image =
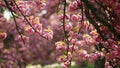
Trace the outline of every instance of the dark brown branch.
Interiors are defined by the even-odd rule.
[[[104,40],[106,40],[101,32],[101,31],[98,25],[92,17],[90,15],[89,10],[86,6],[85,10],[85,14],[88,19],[90,22],[95,28],[102,38]]]
[[[86,0],[82,0],[88,9],[90,9],[93,14],[95,17],[95,19],[108,28],[111,33],[117,38],[120,39],[119,35],[120,37],[120,34],[117,33],[113,26],[108,23],[108,21],[102,18],[98,15],[99,12],[98,11],[90,1]]]
[[[66,0],[62,1],[64,2],[64,6],[63,13],[63,23],[62,21],[63,25],[63,29],[65,38],[65,40],[67,44],[67,50],[66,54],[68,57],[69,46],[69,42],[67,32],[65,28],[66,15],[66,4],[67,6]]]
[[[5,3],[7,7],[10,11],[13,17],[15,23],[16,29],[18,32],[18,33],[20,36],[24,44],[25,44],[25,42],[21,33],[19,30],[19,25],[18,27],[17,23],[14,13],[13,13],[11,8],[6,0],[4,0]]]

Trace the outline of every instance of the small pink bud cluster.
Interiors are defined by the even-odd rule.
[[[48,29],[44,29],[43,32],[43,36],[49,40],[53,39],[53,34],[54,34],[52,30],[49,28]]]
[[[72,28],[73,28],[71,23],[66,23],[65,26],[65,30],[68,31],[72,30]]]
[[[42,25],[39,21],[39,18],[37,17],[32,16],[28,17],[28,18],[30,22],[28,25],[28,22],[25,28],[25,31],[27,35],[31,35],[36,32],[40,34],[42,34]]]
[[[76,46],[70,45],[69,46],[69,50],[70,52],[77,51],[80,49]]]
[[[77,41],[77,39],[75,38],[71,38],[70,41],[71,46],[72,45],[76,43]]]
[[[85,41],[81,40],[82,41],[77,41],[76,44],[76,46],[81,47],[85,45]]]
[[[71,17],[71,21],[76,22],[81,21],[81,16],[79,15],[73,14]]]
[[[17,4],[19,8],[24,15],[30,15],[31,14],[39,11],[46,6],[46,4],[41,2],[41,1],[36,0],[34,1],[17,1]],[[17,10],[17,6],[15,6],[16,12]],[[34,5],[34,6],[33,7],[33,5]],[[36,9],[35,10],[35,8],[36,8]]]
[[[71,66],[71,61],[68,60],[64,62],[63,67],[63,68],[67,68]]]
[[[63,20],[63,18],[68,19],[71,17],[67,14],[64,16],[63,14],[59,14],[58,18],[61,20]]]
[[[86,50],[81,49],[81,50],[78,51],[79,55],[79,56],[81,59],[81,60],[85,61],[88,57],[89,59],[89,55]]]
[[[93,38],[94,39],[98,38],[99,35],[98,34],[96,30],[91,31],[90,33]]]
[[[69,31],[69,33],[70,37],[75,38],[73,39],[78,38],[78,34],[72,31]]]
[[[84,33],[83,38],[88,45],[94,45],[95,41],[89,34],[85,34]]]
[[[59,41],[55,43],[56,46],[56,50],[66,50],[66,43],[63,42],[63,41]]]
[[[62,62],[66,61],[67,59],[66,60],[67,56],[66,55],[62,55],[58,57],[57,60],[57,61]]]
[[[76,1],[72,2],[68,7],[69,12],[70,11],[74,11],[78,9],[79,7],[78,8],[78,3],[79,2]]]
[[[30,5],[26,3],[30,1],[18,1],[18,6],[22,13],[26,15],[30,14]],[[16,8],[17,8],[17,7],[16,6]]]
[[[93,53],[95,54],[91,54],[90,57],[93,61],[95,61],[99,59],[100,55],[99,53]]]
[[[26,26],[25,28],[25,32],[27,35],[31,35],[35,32],[33,28],[29,26]]]
[[[42,24],[38,23],[36,23],[34,27],[35,27],[36,31],[41,34],[42,32]]]
[[[113,68],[112,65],[111,67],[109,62],[105,62],[105,64],[106,68]]]
[[[37,3],[38,8],[41,8],[46,6],[47,5],[39,0],[35,0],[36,5]]]
[[[70,35],[69,40],[71,42],[68,42],[72,45],[73,45],[78,41],[77,37],[78,39],[78,34],[73,32],[74,31],[69,31],[69,37]]]
[[[24,35],[19,35],[14,39],[20,43],[23,43],[23,39],[25,42],[29,42],[29,37],[28,37]]]

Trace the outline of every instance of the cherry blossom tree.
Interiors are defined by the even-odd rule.
[[[24,0],[0,0],[0,67],[3,68],[18,68],[16,67],[24,68],[28,64],[38,64],[44,65],[53,63],[57,61],[59,62],[63,62],[63,68],[67,68],[71,66],[71,61],[73,60],[77,62],[83,61],[94,61],[95,65],[95,68],[105,68],[105,67],[109,68],[113,68],[120,67],[120,54],[119,56],[120,50],[119,51],[120,45],[120,26],[119,22],[120,16],[120,8],[119,10],[120,1],[118,0],[28,0],[30,1]]]

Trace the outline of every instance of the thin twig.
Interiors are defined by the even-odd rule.
[[[20,36],[24,44],[25,44],[25,42],[21,33],[19,30],[19,25],[18,27],[17,22],[14,14],[11,9],[11,8],[6,0],[4,0],[5,3],[7,7],[10,11],[13,17],[15,23],[16,29]]]
[[[62,21],[63,25],[63,29],[65,38],[65,40],[67,44],[67,51],[66,54],[68,59],[68,56],[69,46],[69,42],[66,29],[65,28],[66,15],[66,4],[67,6],[66,0],[64,0],[64,7],[63,12],[64,10],[63,15],[63,23]]]

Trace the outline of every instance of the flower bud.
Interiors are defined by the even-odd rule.
[[[74,15],[71,16],[71,20],[75,22],[79,21],[79,16],[74,14]]]
[[[7,33],[5,32],[0,32],[0,41],[4,40],[7,36]]]

